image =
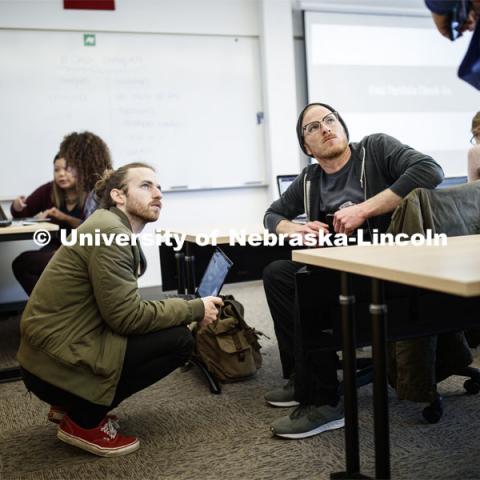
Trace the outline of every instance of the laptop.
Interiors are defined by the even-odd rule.
[[[8,219],[3,209],[0,204],[0,227],[6,227],[11,225],[12,223],[12,221]]]
[[[228,273],[232,267],[233,263],[221,249],[217,247],[214,252],[203,275],[195,294],[169,294],[163,295],[161,299],[176,298],[180,298],[188,300],[210,296],[218,296],[222,288]]]
[[[284,192],[288,189],[291,184],[295,179],[298,175],[296,174],[291,174],[289,175],[277,175],[277,184],[279,195],[282,196]]]
[[[281,197],[296,178],[299,175],[295,174],[289,174],[287,175],[277,175],[277,182],[278,192]],[[306,223],[306,214],[302,214],[293,219],[293,222],[298,223]]]
[[[51,218],[42,218],[44,219],[33,217],[25,217],[21,218],[16,218],[12,220],[20,222],[26,224],[32,224],[37,223],[50,222]],[[13,222],[12,221],[8,219],[1,205],[0,206],[0,226],[5,226],[9,225]],[[11,222],[9,223],[3,223],[1,222]]]
[[[468,182],[468,177],[466,176],[456,176],[454,177],[447,177],[435,188],[439,189],[451,187],[463,184]]]

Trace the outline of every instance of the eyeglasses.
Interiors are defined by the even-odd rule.
[[[338,112],[334,112],[330,113],[325,116],[319,121],[314,121],[307,124],[302,128],[303,134],[305,136],[316,134],[320,131],[322,123],[324,124],[326,128],[334,128],[338,122]]]

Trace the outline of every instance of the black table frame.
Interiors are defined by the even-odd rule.
[[[0,383],[3,383],[21,380],[22,376],[21,374],[21,370],[19,366],[9,367],[0,369]],[[19,232],[6,235],[0,233],[0,242],[14,241],[21,240],[32,240],[35,230],[27,232]],[[24,302],[16,302],[11,305],[16,307],[17,309],[19,305],[24,305]],[[57,235],[58,230],[48,231],[53,237]],[[1,307],[1,311],[9,310],[9,305]]]

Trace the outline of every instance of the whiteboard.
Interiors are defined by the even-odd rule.
[[[224,36],[86,32],[94,36],[84,37],[84,32],[12,30],[0,30],[0,140],[2,160],[2,174],[0,178],[0,198],[29,193],[44,181],[51,180],[53,158],[64,135],[74,131],[89,130],[101,136],[110,147],[115,168],[132,161],[144,161],[156,167],[163,190],[202,189],[264,184],[266,178],[259,51],[258,38]]]

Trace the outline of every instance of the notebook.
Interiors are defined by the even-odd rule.
[[[183,295],[179,294],[167,294],[161,298],[180,298],[189,300],[190,299],[200,298],[208,296],[218,296],[227,276],[228,273],[233,264],[233,263],[223,251],[217,247],[214,252],[203,275],[195,294],[187,294]]]

